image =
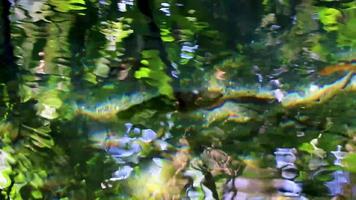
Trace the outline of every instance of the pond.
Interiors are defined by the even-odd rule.
[[[356,199],[356,2],[352,0],[149,0],[5,0],[1,2],[0,41],[0,162],[0,179],[1,199],[48,199],[52,200],[87,199],[156,199],[292,200]]]

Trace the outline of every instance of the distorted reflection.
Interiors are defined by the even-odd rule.
[[[356,199],[356,132],[355,115],[356,69],[355,65],[356,53],[355,25],[356,5],[354,1],[270,1],[228,0],[224,1],[188,0],[161,0],[157,1],[135,0],[24,0],[10,1],[2,0],[0,10],[0,63],[2,68],[0,78],[0,199],[154,199],[294,200],[317,199]]]

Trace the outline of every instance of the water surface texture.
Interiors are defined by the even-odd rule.
[[[143,200],[200,199],[215,200],[352,200],[356,197],[356,1],[351,0],[2,0],[0,7],[0,181],[1,199],[96,200],[122,199]]]

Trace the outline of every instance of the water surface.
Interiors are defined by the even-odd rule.
[[[355,173],[356,159],[356,116],[355,35],[356,5],[354,1],[292,1],[227,0],[223,1],[195,0],[144,1],[136,0],[46,0],[14,0],[3,11],[2,27],[1,57],[5,72],[1,77],[1,168],[0,187],[6,199],[253,199],[356,199]],[[8,49],[6,41],[12,45]]]

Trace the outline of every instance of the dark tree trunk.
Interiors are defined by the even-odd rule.
[[[151,32],[148,38],[147,35],[144,39],[145,42],[144,49],[155,49],[159,50],[161,60],[163,61],[167,68],[166,69],[166,73],[170,76],[171,76],[171,72],[176,70],[172,67],[172,66],[170,61],[163,41],[161,40],[159,24],[158,26],[155,21],[154,10],[153,5],[154,1],[150,0],[138,0],[137,2],[137,6],[140,12],[146,16],[149,20],[149,24],[148,25]],[[179,82],[175,79],[173,77],[173,81],[172,84],[173,88],[179,88]],[[154,46],[149,46],[152,45]]]
[[[7,82],[14,79],[16,77],[15,64],[14,58],[13,49],[11,45],[10,26],[9,16],[10,12],[10,8],[11,6],[9,1],[7,0],[1,0],[0,3],[0,13],[1,17],[0,22],[0,68],[1,71],[0,76],[0,82],[6,83]]]

